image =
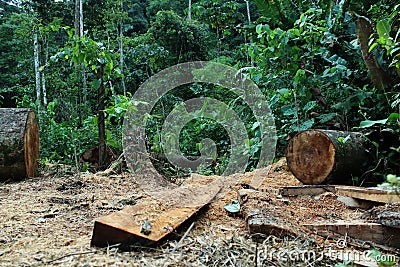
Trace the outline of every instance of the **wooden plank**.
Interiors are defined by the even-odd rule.
[[[369,241],[373,242],[377,244],[400,248],[400,229],[386,226],[377,223],[361,222],[350,222],[341,221],[333,223],[327,223],[305,224],[304,226],[311,230],[317,231],[317,234],[322,234],[326,235],[326,233],[337,234],[343,236],[349,236],[349,237],[364,241]]]
[[[375,206],[384,205],[384,203],[377,202],[366,200],[353,198],[351,197],[339,196],[338,195],[337,200],[343,203],[347,206],[351,208],[368,210],[374,207]]]
[[[170,191],[156,199],[145,199],[141,202],[135,205],[110,214],[96,220],[95,221],[91,243],[92,246],[103,247],[120,243],[122,247],[134,244],[142,246],[147,246],[159,242],[186,221],[198,212],[203,207],[212,201],[219,191],[219,188],[215,185],[210,185],[208,189],[207,186],[195,188],[180,188],[176,190]],[[142,232],[142,226],[145,221],[151,223],[151,230],[148,234]]]
[[[279,192],[281,196],[299,196],[308,195],[312,196],[319,195],[325,192],[330,192],[335,193],[336,191],[335,186],[327,185],[305,185],[303,186],[286,186],[281,188]]]
[[[400,202],[400,194],[393,191],[389,191],[378,188],[366,188],[350,186],[336,186],[336,190],[338,195],[359,199],[373,201],[381,203],[391,203]]]

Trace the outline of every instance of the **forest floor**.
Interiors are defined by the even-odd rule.
[[[344,246],[338,245],[341,240],[316,235],[302,228],[301,224],[340,220],[359,220],[365,211],[349,208],[337,200],[334,194],[328,192],[316,197],[305,196],[288,197],[288,201],[278,201],[272,190],[284,186],[300,184],[287,169],[286,163],[283,158],[266,171],[262,188],[266,189],[267,197],[274,199],[269,202],[269,210],[284,222],[289,222],[294,236],[253,236],[248,230],[245,220],[239,216],[233,217],[228,215],[223,206],[237,198],[237,190],[241,188],[240,184],[236,185],[191,220],[193,228],[183,228],[171,238],[152,248],[132,247],[132,251],[122,251],[116,246],[105,248],[90,247],[90,243],[95,219],[139,202],[147,197],[138,187],[136,181],[139,177],[126,173],[105,176],[100,174],[75,174],[63,166],[49,168],[42,177],[0,185],[0,266],[190,266],[333,266],[344,261],[340,256],[326,251],[347,250],[361,254],[367,249],[372,249],[373,245],[352,241],[346,242]],[[185,182],[198,179],[213,179],[195,174]],[[398,256],[398,250],[385,251]],[[370,261],[367,266],[379,266]],[[250,177],[251,173],[245,174]]]

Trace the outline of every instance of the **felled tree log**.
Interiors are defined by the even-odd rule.
[[[26,177],[33,177],[37,171],[39,155],[39,136],[38,125],[34,111],[32,109],[2,108],[0,110],[0,181],[4,181],[12,179],[22,179]]]
[[[289,168],[296,178],[304,184],[350,184],[352,177],[358,176],[363,173],[363,168],[368,162],[368,155],[366,152],[366,145],[361,133],[326,130],[307,130],[301,132],[291,139],[287,149],[287,155],[286,153],[287,163]]]

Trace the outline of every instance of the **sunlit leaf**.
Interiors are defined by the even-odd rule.
[[[359,128],[367,128],[371,127],[376,124],[384,124],[386,123],[388,119],[383,119],[381,120],[374,120],[376,121],[367,120],[360,122],[360,124]]]

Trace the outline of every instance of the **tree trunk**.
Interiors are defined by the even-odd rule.
[[[250,12],[249,1],[247,0],[245,1],[246,3],[247,17],[249,27],[251,24],[251,16]],[[254,66],[254,61],[253,57],[250,57],[251,65],[253,68]],[[254,46],[253,45],[253,41],[251,37],[250,39],[250,47]],[[247,36],[247,33],[246,34]]]
[[[43,42],[41,43],[40,50],[42,53],[42,66],[47,66],[48,58],[48,45],[47,38],[43,38]],[[47,94],[46,83],[45,72],[44,68],[41,72],[42,93],[43,103],[44,107],[46,108],[47,104]]]
[[[82,0],[75,0],[75,7],[74,22],[75,34],[79,37],[83,37],[84,33],[83,11],[83,4]],[[78,79],[80,73],[81,78],[82,94],[81,104],[82,103],[87,104],[87,80],[86,76],[84,63],[83,63],[79,65],[75,65],[75,66],[77,73],[76,75]],[[85,113],[86,111],[86,106],[84,111]]]
[[[119,43],[120,61],[120,70],[122,75],[124,74],[124,60],[123,41],[123,20],[121,15],[121,19],[119,25]],[[121,80],[123,91],[124,96],[126,96],[126,88],[124,76],[122,76]],[[123,12],[123,4],[121,0],[121,12]]]
[[[81,32],[81,17],[80,19],[81,13],[81,4],[82,4],[81,0],[75,0],[75,4],[74,21],[75,34],[80,37],[82,37]]]
[[[364,61],[370,73],[371,80],[375,87],[379,89],[384,89],[390,87],[391,85],[390,77],[388,75],[382,68],[377,61],[374,54],[371,52],[369,52],[369,40],[370,36],[374,33],[371,24],[369,20],[363,17],[359,17],[356,21],[356,31],[361,50]]]
[[[84,32],[83,17],[83,4],[82,0],[79,0],[79,36],[82,37]]]
[[[291,139],[287,149],[287,155],[286,153],[287,163],[289,168],[296,178],[304,184],[327,184],[331,183],[340,184],[351,184],[352,178],[362,174],[363,165],[367,165],[369,159],[366,150],[367,145],[365,143],[361,133],[326,130],[307,130],[299,133]]]
[[[188,2],[188,20],[191,21],[192,17],[191,19],[191,15],[192,1],[190,0]]]
[[[39,137],[38,126],[35,114],[32,109],[19,109],[15,108],[5,109],[0,109],[0,181],[4,181],[10,179],[21,179],[27,177],[33,177],[37,171],[39,155]]]
[[[99,167],[102,171],[106,166],[107,152],[106,143],[105,120],[105,116],[104,112],[105,106],[105,89],[104,84],[102,80],[104,73],[104,65],[101,65],[99,71],[98,69],[97,77],[100,81],[100,85],[98,89],[98,120],[99,154]]]
[[[34,46],[34,62],[35,80],[36,97],[36,101],[39,103],[39,107],[40,109],[41,101],[41,95],[40,68],[39,51],[38,36],[37,31],[35,28],[33,36]]]

